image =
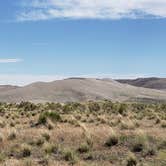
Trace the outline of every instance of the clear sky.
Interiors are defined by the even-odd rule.
[[[0,3],[0,84],[26,84],[35,81],[47,81],[70,76],[109,77],[118,78],[154,76],[161,77],[166,77],[166,0],[142,0],[138,1],[134,0],[65,0],[5,0]]]

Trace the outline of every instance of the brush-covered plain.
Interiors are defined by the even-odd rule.
[[[28,102],[22,102],[18,104],[14,104],[0,103],[0,165],[5,166],[65,166],[69,165],[88,166],[137,166],[162,166],[166,165],[166,104],[152,104],[130,103],[116,103],[107,100],[96,102],[92,101],[81,103],[68,103],[64,104],[60,103],[55,103],[35,104]]]

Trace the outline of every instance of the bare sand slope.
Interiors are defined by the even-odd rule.
[[[164,100],[166,101],[166,92],[162,91],[136,87],[130,85],[124,84],[122,84],[116,81],[112,80],[103,79],[103,80],[98,79],[84,78],[71,78],[69,79],[61,80],[48,83],[40,82],[34,83],[27,86],[17,88],[5,91],[0,91],[0,101],[3,102],[18,102],[22,101],[41,102],[64,102],[81,101],[92,100],[109,99],[115,101],[123,101],[137,98],[141,99]]]

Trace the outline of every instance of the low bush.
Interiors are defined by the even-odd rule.
[[[118,136],[113,134],[113,135],[109,137],[105,144],[105,145],[111,147],[109,146],[113,146],[117,145],[119,141]]]
[[[61,121],[61,117],[59,113],[51,111],[50,112],[48,111],[44,112],[42,112],[39,117],[38,122],[40,124],[46,124],[47,120],[48,117],[51,121],[56,122]]]
[[[126,162],[126,166],[136,166],[137,165],[137,161],[135,155],[132,153],[130,153],[127,158]]]
[[[83,144],[82,143],[78,149],[79,152],[81,153],[85,153],[89,151],[90,150],[90,146],[86,143]]]

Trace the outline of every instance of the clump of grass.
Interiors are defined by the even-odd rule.
[[[21,153],[22,157],[29,157],[31,154],[31,148],[28,146],[24,145],[21,150]]]
[[[6,156],[5,155],[4,153],[0,153],[0,163],[4,161],[5,161]]]
[[[158,144],[158,149],[166,149],[166,140],[161,140]]]
[[[43,138],[39,138],[38,140],[37,138],[36,145],[38,146],[42,146],[44,143],[44,139]]]
[[[110,147],[113,146],[117,145],[119,141],[119,138],[117,134],[112,130],[111,131],[111,135],[107,140],[105,143],[105,145]]]
[[[148,146],[147,149],[145,149],[144,155],[147,156],[152,156],[156,155],[156,153],[157,149],[153,146]]]
[[[28,159],[24,161],[23,166],[33,166],[33,164],[32,160]]]
[[[0,120],[0,128],[4,128],[6,124],[5,123],[5,122]]]
[[[78,159],[75,152],[73,150],[67,149],[63,151],[63,158],[67,161],[71,162],[71,164],[75,164],[76,163]]]
[[[120,104],[118,111],[121,115],[125,115],[127,110],[127,104]]]
[[[4,135],[0,134],[0,143],[4,142],[3,141],[3,136]]]
[[[138,132],[135,136],[135,137],[132,143],[132,151],[135,152],[140,152],[147,148],[148,141],[147,137],[144,133],[140,132]]]
[[[50,139],[50,135],[47,133],[43,133],[42,136],[46,141],[49,141]]]
[[[11,122],[10,125],[11,127],[15,127],[15,123],[13,122]]]
[[[161,120],[157,115],[155,122],[157,124],[158,124],[162,121]]]
[[[161,126],[162,128],[166,128],[166,121],[162,121],[161,124]]]
[[[46,124],[47,120],[47,118],[45,114],[43,113],[41,113],[39,117],[38,122],[40,124]]]
[[[44,149],[45,153],[51,155],[49,154],[56,153],[57,153],[59,148],[58,147],[57,145],[48,143],[44,145]]]
[[[89,111],[92,112],[96,112],[100,110],[100,106],[99,103],[95,102],[89,102],[88,107]]]
[[[16,133],[17,132],[13,131],[8,135],[8,139],[7,137],[8,140],[12,140],[16,139]]]
[[[90,146],[86,143],[83,143],[83,145],[82,143],[78,149],[79,152],[82,153],[86,153],[90,150]]]
[[[125,120],[121,121],[120,125],[120,127],[122,130],[129,129],[135,129],[135,125],[132,121],[128,119],[129,120],[123,121]]]
[[[126,166],[136,166],[137,165],[137,161],[136,157],[133,153],[129,153],[127,158],[126,161]]]

